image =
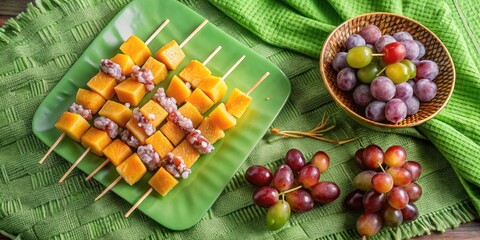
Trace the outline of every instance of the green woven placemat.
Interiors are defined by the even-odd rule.
[[[145,239],[184,238],[188,239],[271,238],[291,239],[297,238],[350,239],[357,237],[354,226],[357,214],[349,213],[342,204],[343,198],[352,190],[350,179],[359,171],[350,160],[356,149],[375,142],[384,148],[394,144],[401,144],[407,149],[410,159],[420,161],[425,169],[419,181],[425,193],[418,204],[421,214],[418,220],[393,229],[385,228],[377,238],[405,238],[426,234],[433,230],[441,231],[472,220],[478,216],[473,206],[479,206],[479,152],[478,96],[480,90],[478,64],[479,47],[477,40],[480,25],[476,16],[480,5],[466,1],[439,1],[435,4],[425,0],[364,3],[360,1],[248,0],[226,1],[182,0],[182,2],[207,18],[215,25],[264,56],[282,69],[292,82],[292,95],[273,125],[281,129],[307,130],[316,125],[325,114],[334,116],[337,126],[328,136],[341,139],[357,137],[356,141],[342,146],[306,139],[269,141],[269,135],[260,142],[216,202],[199,223],[189,230],[174,232],[164,228],[137,211],[127,220],[122,215],[131,206],[111,192],[97,203],[92,201],[104,188],[96,182],[84,182],[84,173],[75,170],[62,186],[56,182],[70,165],[53,153],[42,166],[36,163],[48,148],[31,133],[31,121],[35,109],[96,35],[128,1],[116,0],[105,1],[91,0],[38,0],[36,7],[30,6],[17,20],[8,22],[0,31],[0,230],[25,239]],[[399,13],[415,19],[426,25],[442,39],[450,51],[457,67],[457,86],[449,104],[438,117],[417,129],[406,129],[392,133],[377,132],[361,127],[348,117],[334,104],[323,85],[318,68],[318,55],[323,41],[335,26],[352,16],[369,11],[387,11]],[[266,230],[264,223],[265,210],[252,205],[251,198],[254,189],[245,182],[243,172],[251,164],[264,164],[273,168],[282,162],[286,150],[293,147],[300,149],[309,157],[318,150],[326,151],[332,159],[332,166],[321,179],[337,182],[343,191],[339,201],[302,214],[293,214],[287,226],[276,232]]]

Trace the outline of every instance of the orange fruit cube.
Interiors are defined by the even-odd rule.
[[[120,50],[127,55],[130,56],[134,63],[139,66],[143,65],[151,55],[151,52],[146,44],[140,39],[134,35],[132,35],[120,46]]]
[[[174,148],[173,146],[167,138],[163,135],[161,131],[156,131],[153,135],[146,139],[145,143],[148,144],[152,145],[152,146],[162,159],[166,157],[168,153],[172,151]]]
[[[161,105],[156,102],[152,100],[149,100],[144,106],[139,109],[139,110],[143,115],[143,116],[149,120],[149,121],[155,128],[159,126],[167,116],[169,114],[168,113]]]
[[[177,105],[181,105],[181,104],[186,101],[184,100],[189,97],[192,91],[187,86],[179,77],[175,75],[172,79],[166,91],[167,96],[175,98]]]
[[[129,146],[126,143],[119,139],[116,139],[106,147],[103,151],[105,157],[109,159],[111,163],[115,165],[113,166],[117,166],[121,163],[131,155],[133,154],[133,152]]]
[[[190,103],[197,108],[198,111],[202,114],[209,110],[214,104],[214,103],[201,89],[197,88],[192,93],[185,101]]]
[[[210,76],[202,81],[198,87],[199,88],[207,95],[209,96],[212,101],[216,104],[223,97],[227,91],[228,88],[226,84],[221,78],[213,76]]]
[[[201,131],[202,136],[203,136],[212,144],[213,144],[220,139],[222,139],[225,135],[224,131],[217,127],[210,119],[211,118],[205,118],[197,129]]]
[[[144,144],[146,139],[149,137],[145,132],[143,128],[139,127],[137,121],[134,119],[132,118],[127,122],[126,127],[138,140],[141,145],[143,145]]]
[[[86,108],[91,110],[93,114],[97,113],[99,109],[103,106],[106,100],[106,99],[97,93],[91,91],[86,89],[79,88],[76,95],[76,103],[81,105]]]
[[[90,124],[83,117],[78,114],[73,113],[66,111],[65,113],[64,111],[55,124],[56,128],[63,132],[72,139],[78,142],[80,142],[82,135],[90,128]]]
[[[167,121],[164,125],[160,127],[160,130],[163,134],[173,145],[173,146],[177,146],[186,135],[186,134],[178,125],[173,122],[169,121]]]
[[[161,47],[155,54],[156,59],[164,63],[168,69],[173,70],[175,70],[185,58],[185,54],[184,53],[175,40],[173,40]]]
[[[188,102],[178,109],[178,110],[182,115],[190,119],[194,128],[198,127],[202,121],[204,117],[202,115],[197,109],[196,107],[191,104],[191,103]]]
[[[226,108],[229,113],[238,118],[240,118],[244,113],[253,99],[250,96],[236,88],[234,88],[227,101],[225,105]]]
[[[91,152],[99,156],[104,156],[103,151],[112,141],[107,132],[92,127],[82,136],[81,140],[81,144],[85,147],[90,148],[90,152]]]
[[[182,78],[185,82],[189,82],[192,86],[192,87],[197,88],[203,79],[207,78],[207,77],[211,76],[211,72],[208,68],[198,61],[197,60],[193,60],[189,62],[189,63],[179,74],[180,78]]]
[[[221,102],[209,115],[210,119],[214,125],[221,129],[221,130],[225,130],[230,128],[236,125],[236,119],[226,110],[225,105]]]
[[[115,93],[114,88],[117,84],[117,81],[112,77],[100,71],[95,76],[91,78],[87,84],[88,87],[93,91],[99,94],[104,98],[107,99],[111,99],[114,95]]]
[[[116,168],[117,171],[129,185],[132,185],[139,181],[145,174],[147,170],[145,166],[136,153],[135,153],[131,155],[124,161],[119,165]]]
[[[187,168],[191,168],[196,161],[200,156],[201,155],[199,151],[194,148],[187,140],[185,140],[177,146],[172,152],[175,156],[178,156],[182,158]]]
[[[124,105],[114,101],[108,100],[99,111],[99,115],[102,116],[106,117],[110,119],[122,127],[125,127],[126,123],[129,121],[133,114],[131,109],[130,109]]]
[[[125,54],[116,54],[113,58],[109,59],[113,62],[119,64],[122,70],[123,75],[128,76],[133,72],[133,67],[135,64],[131,57]]]
[[[148,59],[142,67],[142,69],[148,69],[151,71],[154,78],[153,81],[154,84],[157,84],[161,82],[167,77],[168,73],[168,71],[164,63],[158,61],[154,58],[153,57],[149,57]]]
[[[164,196],[175,186],[179,183],[179,181],[169,173],[162,166],[150,179],[148,183],[152,186],[152,188],[156,190],[160,195]]]
[[[124,103],[128,103],[132,106],[134,106],[138,105],[145,95],[146,94],[146,90],[145,85],[131,78],[130,78],[126,80],[117,85],[114,89],[120,102]]]

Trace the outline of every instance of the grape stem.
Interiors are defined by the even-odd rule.
[[[386,65],[384,68],[379,71],[376,75],[376,77],[380,76],[386,69]]]
[[[366,240],[367,238],[364,234],[362,237],[362,240]]]
[[[385,56],[385,54],[383,53],[372,53],[372,56],[375,56],[373,57],[378,56]]]
[[[383,172],[385,172],[385,170],[380,162],[377,162],[377,163]]]
[[[284,197],[284,195],[290,192],[292,192],[301,188],[302,188],[302,185],[298,185],[300,186],[295,187],[280,193],[280,196],[281,194],[283,199]]]

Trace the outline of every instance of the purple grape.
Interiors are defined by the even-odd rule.
[[[405,101],[413,96],[413,90],[412,86],[408,83],[407,82],[403,82],[403,83],[398,84],[394,87],[396,87],[396,91],[394,97],[394,98],[398,98],[402,100],[403,101]]]
[[[363,107],[367,106],[373,99],[372,95],[371,95],[369,86],[365,84],[360,84],[362,85],[357,86],[354,91],[353,94],[353,99],[355,103]]]
[[[354,47],[359,46],[365,46],[365,41],[362,36],[361,36],[358,34],[354,34],[349,37],[348,36],[346,43],[348,51],[349,50]]]
[[[407,83],[413,88],[415,84],[415,81],[413,80],[408,80]]]
[[[414,40],[417,44],[419,47],[419,53],[417,57],[417,59],[418,59],[422,58],[425,54],[426,50],[425,51],[425,46],[420,41],[416,40]]]
[[[414,59],[410,61],[412,62],[412,63],[416,65],[421,61],[417,59]]]
[[[374,121],[379,122],[383,121],[385,118],[385,109],[386,103],[384,102],[378,101],[374,100],[376,101],[373,101],[366,106],[365,113],[366,118]]]
[[[424,79],[433,80],[436,78],[439,72],[438,66],[434,61],[428,60],[422,60],[417,64],[416,65],[417,69],[417,73],[415,79],[416,80]]]
[[[345,91],[349,91],[352,89],[353,89],[357,82],[356,75],[355,71],[352,69],[348,67],[347,67],[343,69],[337,74],[337,75],[336,79],[337,85],[339,89]]]
[[[384,46],[388,44],[389,43],[396,42],[396,41],[392,36],[388,35],[383,35],[376,41],[374,45],[375,45],[376,52],[381,53]]]
[[[371,44],[366,44],[364,45],[372,50],[372,52],[374,52],[376,51],[375,47]]]
[[[420,105],[420,103],[418,99],[414,96],[412,96],[412,97],[408,99],[404,102],[407,108],[407,116],[409,116],[417,113],[419,109]]]
[[[334,70],[338,72],[344,68],[348,66],[346,59],[347,52],[340,52],[333,58],[332,62],[332,66]]]
[[[393,37],[396,41],[400,42],[406,40],[413,40],[413,37],[407,32],[401,31],[403,32],[398,32],[394,34],[393,33]]]
[[[422,102],[427,102],[432,100],[435,96],[437,92],[437,85],[433,81],[426,79],[421,79],[416,82],[414,89],[414,93],[418,100]]]
[[[370,86],[370,90],[373,97],[378,100],[383,101],[387,101],[393,98],[395,94],[396,88],[395,90],[395,85],[390,79],[386,77],[381,76],[376,78],[372,81],[372,82]]]
[[[418,57],[419,51],[419,47],[417,43],[415,41],[411,40],[405,40],[400,42],[405,46],[406,50],[406,54],[405,58],[411,60],[415,59]]]
[[[397,123],[402,121],[406,118],[407,114],[407,108],[405,104],[402,100],[397,98],[394,98],[387,102],[385,109],[385,116],[388,121],[393,123]]]
[[[367,44],[374,44],[381,35],[381,33],[380,29],[376,26],[372,24],[365,27],[361,30],[360,34],[364,39]]]

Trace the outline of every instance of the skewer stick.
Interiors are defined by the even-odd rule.
[[[218,46],[207,58],[207,59],[201,64],[205,66],[222,48],[221,46]]]
[[[145,41],[145,45],[149,45],[149,44],[163,29],[169,22],[171,20],[167,19],[158,27],[158,29]]]
[[[101,198],[107,193],[119,182],[123,179],[122,176],[118,176],[103,192],[102,190],[102,193],[97,196],[94,201],[98,201]]]
[[[67,171],[60,179],[60,180],[57,182],[62,183],[71,172],[84,158],[90,151],[91,148],[89,146],[84,152],[73,164]]]
[[[222,81],[226,79],[235,69],[245,58],[247,56],[243,55],[229,70],[225,73],[221,79],[222,79]]]
[[[40,159],[41,160],[37,163],[42,164],[49,155],[53,150],[62,140],[65,136],[66,134],[63,132],[59,137],[52,145],[42,158]]]
[[[85,178],[86,181],[90,180],[94,175],[110,162],[110,159],[107,158],[104,162],[100,163],[102,164],[100,165]]]
[[[205,19],[189,36],[178,46],[181,48],[182,48],[189,42],[191,38],[195,35],[208,23],[208,19]]]
[[[270,72],[267,72],[258,80],[257,81],[246,93],[246,95],[250,95],[251,92],[255,90],[254,89],[260,85],[263,81],[264,80],[270,75]]]
[[[153,190],[153,188],[151,188],[143,195],[142,196],[129,210],[124,216],[126,218],[128,218],[139,205],[143,202],[146,197],[150,195],[150,194]]]

